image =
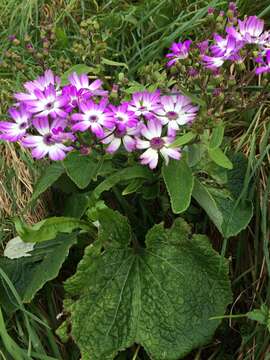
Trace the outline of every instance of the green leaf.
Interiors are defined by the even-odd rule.
[[[146,248],[134,249],[128,246],[133,238],[128,224],[121,215],[112,214],[111,218],[115,221],[110,221],[103,235],[107,237],[108,247],[103,251],[99,241],[88,247],[75,275],[66,282],[65,286],[68,296],[65,302],[65,310],[71,314],[72,337],[80,348],[82,359],[93,360],[113,360],[116,354],[135,343],[142,345],[152,359],[159,360],[178,360],[194,349],[210,341],[220,320],[210,320],[211,317],[224,314],[227,305],[231,300],[231,294],[227,261],[216,253],[205,236],[195,235],[190,239],[190,228],[182,219],[178,219],[171,229],[164,229],[162,224],[154,226],[148,233],[146,239]],[[105,214],[100,213],[100,232],[103,226],[102,220],[108,216],[108,210]],[[115,232],[118,240],[113,242]],[[114,247],[117,242],[121,247]]]
[[[223,152],[220,148],[215,148],[213,149],[209,149],[208,152],[211,159],[218,165],[227,169],[231,169],[233,168],[233,164],[232,163],[229,159]]]
[[[103,192],[109,190],[119,182],[133,179],[138,178],[144,179],[153,180],[153,174],[148,168],[141,166],[138,165],[121,170],[114,174],[110,176],[109,176],[102,182],[97,186],[93,192],[92,197],[94,199],[98,199]]]
[[[135,179],[131,181],[122,192],[122,194],[123,196],[128,195],[135,192],[142,187],[142,185],[144,181],[143,179]]]
[[[87,231],[91,231],[91,225],[84,221],[81,221],[77,219],[68,217],[52,217],[41,221],[31,226],[29,226],[21,221],[19,218],[15,219],[15,223],[16,231],[23,241],[28,242],[37,242],[35,243],[43,242],[49,240],[54,239],[58,233],[70,233],[76,229],[81,229]]]
[[[127,64],[122,62],[112,61],[114,60],[107,59],[103,57],[101,60],[101,63],[107,65],[111,66],[115,66],[119,67],[120,66],[124,67],[128,70],[129,69]]]
[[[84,189],[88,186],[92,179],[96,177],[99,167],[100,169],[101,162],[94,158],[95,157],[90,155],[88,156],[84,155],[78,152],[71,152],[64,160],[63,164],[66,170],[67,174],[70,178],[80,189]]]
[[[223,139],[224,133],[224,126],[222,125],[220,125],[213,129],[213,131],[210,140],[209,147],[210,149],[214,149],[220,147],[221,144]]]
[[[256,321],[261,324],[266,326],[270,325],[270,311],[266,305],[264,304],[262,305],[261,305],[260,309],[255,309],[247,313],[247,317],[251,320]]]
[[[222,192],[210,187],[203,185],[199,180],[195,179],[193,191],[192,195],[199,204],[205,211],[216,226],[222,235],[227,238],[237,235],[241,231],[246,228],[251,219],[253,212],[253,207],[251,201],[246,201],[243,203],[238,201],[232,197],[228,196],[223,196]]]
[[[30,302],[33,298],[37,291],[41,289],[47,281],[54,279],[58,274],[61,267],[68,255],[70,247],[76,243],[76,235],[74,234],[67,235],[63,234],[59,234],[54,240],[47,243],[37,244],[32,252],[30,257],[23,257],[16,259],[9,259],[4,257],[0,257],[0,267],[8,276],[12,283],[15,287],[23,302]],[[1,297],[0,302],[9,311],[13,311],[18,305],[10,290],[3,281],[0,281],[0,289]]]
[[[68,37],[64,29],[65,28],[60,27],[56,27],[55,32],[57,43],[58,47],[66,48],[68,46],[69,42]]]
[[[194,178],[191,170],[184,159],[179,160],[170,160],[168,165],[163,164],[162,173],[166,186],[168,192],[170,197],[172,209],[174,213],[178,214],[186,210],[190,204],[192,191],[194,183]]]
[[[30,202],[34,201],[35,200],[44,192],[56,181],[57,181],[64,172],[64,168],[60,162],[54,162],[47,168],[45,170],[41,176],[38,180],[34,187],[34,191],[30,200]]]
[[[196,137],[196,134],[192,133],[193,132],[189,132],[183,135],[178,137],[170,146],[171,148],[182,146],[188,143]]]
[[[69,82],[68,77],[74,72],[78,74],[79,75],[83,74],[87,74],[92,71],[93,68],[90,67],[84,64],[77,64],[73,66],[61,76],[61,85],[67,85]]]

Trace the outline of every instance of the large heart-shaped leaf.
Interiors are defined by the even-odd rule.
[[[72,335],[79,347],[84,360],[112,360],[118,352],[136,343],[143,346],[151,358],[158,360],[178,360],[193,349],[206,343],[211,339],[218,324],[218,320],[211,320],[210,317],[223,315],[227,305],[231,300],[231,292],[228,277],[228,262],[216,253],[205,236],[195,235],[190,239],[190,227],[181,219],[177,219],[171,229],[164,229],[162,224],[154,226],[147,234],[146,248],[141,248],[136,245],[130,247],[133,237],[129,224],[125,218],[108,209],[99,212],[99,239],[95,244],[88,247],[75,275],[66,282],[65,288],[68,293],[68,298],[65,302],[66,310],[71,313]]]

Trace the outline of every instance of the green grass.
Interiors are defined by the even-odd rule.
[[[173,40],[186,36],[193,38],[201,37],[199,26],[207,21],[205,17],[208,7],[212,5],[222,8],[228,1],[156,0],[134,1],[112,0],[108,1],[64,0],[41,1],[31,0],[20,2],[16,0],[5,0],[0,3],[1,18],[0,22],[2,65],[0,65],[0,80],[1,118],[5,118],[12,91],[20,88],[22,82],[39,74],[46,68],[50,67],[60,73],[77,63],[85,63],[92,67],[92,75],[109,75],[114,77],[116,67],[100,63],[102,57],[128,65],[128,72],[123,66],[121,71],[129,78],[138,79],[148,63],[153,70],[153,63],[162,57],[165,49]],[[269,255],[270,215],[269,201],[270,193],[270,143],[269,102],[255,112],[243,114],[236,111],[226,119],[226,131],[234,140],[232,147],[233,151],[246,153],[248,165],[244,187],[238,201],[247,196],[254,201],[254,217],[249,227],[237,237],[226,242],[210,227],[208,231],[214,233],[217,247],[231,258],[231,274],[235,301],[231,309],[232,314],[243,314],[265,303],[270,305],[270,259]],[[62,294],[61,283],[48,284],[39,294],[35,302],[28,305],[23,305],[11,282],[0,269],[0,277],[12,291],[19,305],[19,311],[11,318],[0,309],[0,359],[6,360],[37,359],[79,359],[78,351],[73,343],[61,344],[54,331],[59,324],[55,317],[61,312],[61,300]],[[218,339],[222,339],[220,344],[213,343],[191,354],[187,359],[239,359],[267,359],[266,355],[270,353],[270,335],[264,326],[242,318],[229,320],[225,318],[218,334]],[[238,0],[238,5],[242,14],[261,14],[269,24],[270,14],[269,0],[252,1],[248,0]],[[21,211],[17,205],[17,199],[12,188],[12,178],[18,174],[17,169],[10,170],[2,157],[1,165],[14,214]],[[118,360],[147,360],[144,350],[136,346],[127,352],[119,354]],[[10,218],[1,219],[0,243],[13,236]],[[51,30],[53,35],[49,42],[49,53],[45,51],[41,38],[48,36]],[[33,164],[24,153],[19,152],[18,157],[27,164],[28,168],[33,168]],[[8,34],[15,34],[20,41],[18,45],[11,44],[7,39]],[[30,41],[35,49],[34,55],[28,52],[24,46]],[[7,57],[6,50],[12,53]],[[31,182],[36,176],[33,172]]]

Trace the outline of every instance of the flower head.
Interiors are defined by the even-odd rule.
[[[66,126],[66,122],[62,119],[54,119],[51,124],[48,118],[37,118],[33,120],[33,124],[39,135],[27,135],[21,140],[21,144],[25,147],[32,149],[32,156],[35,158],[40,159],[48,155],[51,160],[63,160],[65,157],[67,152],[73,150],[73,147],[64,145],[65,141],[72,141],[75,139],[73,134],[64,131]]]
[[[88,76],[86,74],[78,75],[74,72],[69,77],[70,84],[74,86],[76,89],[82,93],[88,92],[90,96],[107,96],[108,92],[102,89],[102,85],[103,83],[102,81],[98,79],[90,83],[89,80]]]
[[[121,124],[117,124],[113,132],[105,131],[105,137],[102,141],[102,143],[107,144],[109,144],[106,150],[109,153],[113,153],[118,150],[121,145],[122,144],[127,151],[130,152],[136,149],[136,141],[135,136],[138,136],[140,133],[140,126],[138,126],[131,128],[126,127]]]
[[[114,128],[114,122],[111,118],[107,109],[107,99],[102,99],[98,104],[91,100],[86,101],[84,102],[80,102],[79,107],[82,113],[74,113],[71,117],[74,122],[77,122],[72,126],[73,131],[78,131],[82,132],[90,129],[97,137],[101,138],[105,135],[103,127],[110,129]]]
[[[162,124],[158,120],[154,119],[150,119],[147,124],[142,126],[141,130],[141,134],[144,139],[138,138],[136,142],[137,149],[148,149],[140,155],[141,164],[147,165],[152,169],[156,168],[158,163],[160,153],[164,159],[166,164],[168,164],[170,158],[179,160],[181,156],[180,149],[178,148],[169,148],[170,144],[171,144],[175,138],[162,136]]]
[[[58,95],[56,89],[51,83],[44,91],[37,89],[33,92],[37,99],[27,101],[26,104],[29,112],[33,113],[37,117],[44,117],[49,115],[53,118],[59,117],[64,118],[67,116],[67,112],[65,108],[69,101],[68,97],[64,95]]]
[[[125,102],[119,105],[120,106],[109,105],[108,110],[108,114],[110,117],[112,122],[116,124],[120,124],[125,127],[133,127],[137,125],[138,121],[138,119],[134,111],[129,110],[129,102]]]
[[[244,43],[264,45],[268,41],[270,36],[268,32],[264,32],[264,21],[260,19],[256,16],[248,16],[244,21],[238,20],[238,29],[232,26],[227,27],[226,31],[229,35],[233,36],[236,40]]]
[[[10,115],[13,120],[13,122],[0,122],[0,132],[2,132],[1,136],[0,134],[0,139],[12,142],[15,142],[22,138],[26,133],[27,129],[30,127],[31,123],[30,118],[31,120],[31,115],[26,109],[22,104],[20,108],[11,108],[9,109],[9,113]]]
[[[183,95],[173,95],[169,96],[161,96],[161,104],[163,105],[162,109],[158,110],[156,114],[157,118],[158,118],[162,125],[168,125],[168,136],[174,136],[176,131],[179,130],[179,126],[182,126],[193,121],[196,116],[198,110],[198,106],[194,106],[189,98]]]
[[[155,112],[161,108],[160,101],[160,92],[158,89],[157,91],[151,92],[145,91],[141,92],[137,92],[132,95],[132,99],[130,103],[129,102],[128,110],[134,112],[136,116],[139,116],[152,117]]]
[[[167,67],[171,67],[172,66],[179,60],[180,60],[184,59],[188,57],[189,53],[190,46],[192,42],[191,40],[186,40],[183,42],[175,43],[174,42],[170,48],[171,52],[166,55],[166,58],[170,59],[167,64]]]
[[[60,84],[61,81],[59,77],[55,76],[51,70],[46,70],[44,74],[36,79],[32,81],[27,82],[23,85],[27,92],[28,93],[19,92],[21,93],[15,93],[14,97],[18,100],[22,102],[26,102],[33,100],[37,100],[38,98],[36,94],[35,95],[36,90],[43,92],[44,90],[50,86],[51,86],[55,87],[58,91]]]

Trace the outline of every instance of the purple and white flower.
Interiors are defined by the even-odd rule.
[[[269,32],[264,32],[264,21],[260,19],[256,16],[248,16],[244,21],[238,20],[238,29],[232,26],[226,28],[226,30],[229,35],[233,37],[239,42],[251,44],[256,44],[263,45],[269,42],[270,36]]]
[[[27,91],[27,93],[19,92],[21,93],[15,93],[14,97],[18,100],[22,102],[27,102],[33,100],[37,100],[37,98],[36,93],[35,95],[36,90],[43,92],[47,87],[51,86],[51,85],[55,87],[58,92],[60,85],[61,81],[59,77],[55,76],[51,70],[46,70],[43,76],[41,76],[36,79],[35,80],[26,82],[23,86]]]
[[[262,66],[257,67],[255,71],[257,75],[264,73],[270,73],[270,50],[267,50],[265,56],[266,57],[260,56],[255,59],[255,60],[257,63],[261,65]]]
[[[136,141],[136,147],[139,149],[148,149],[140,155],[141,164],[145,165],[149,165],[150,169],[155,169],[157,166],[160,153],[165,161],[167,166],[170,157],[174,159],[179,160],[181,156],[180,149],[178,148],[169,148],[175,137],[170,137],[162,136],[162,124],[158,120],[154,119],[150,119],[147,124],[142,126],[141,133],[144,139],[138,138]]]
[[[205,67],[211,70],[215,70],[217,68],[221,67],[226,60],[237,61],[242,60],[238,52],[241,47],[237,41],[234,37],[229,35],[225,39],[218,35],[215,35],[216,44],[211,46],[210,49],[213,56],[203,55],[202,58]]]
[[[50,123],[48,118],[37,118],[33,120],[33,124],[39,135],[26,135],[21,141],[21,143],[24,147],[32,149],[32,156],[37,159],[40,159],[48,155],[51,160],[63,160],[65,157],[67,152],[73,150],[73,147],[64,145],[65,141],[74,141],[74,136],[72,133],[64,132],[66,126],[66,122],[62,119],[57,118]]]
[[[134,127],[138,124],[138,119],[134,111],[129,110],[129,104],[128,102],[124,102],[118,106],[110,105],[109,104],[108,110],[108,114],[111,118],[111,121],[115,123],[116,125],[121,124],[122,127]]]
[[[86,74],[78,75],[78,74],[74,72],[69,77],[70,84],[74,86],[77,90],[77,91],[81,91],[81,93],[86,92],[88,92],[90,96],[107,96],[108,92],[108,91],[103,90],[102,87],[103,82],[99,79],[96,80],[90,83],[89,80],[88,76]]]
[[[72,121],[78,122],[72,126],[72,131],[78,131],[83,132],[89,129],[99,138],[101,138],[105,135],[103,127],[110,129],[114,129],[113,128],[115,124],[110,114],[107,109],[107,99],[103,98],[98,104],[91,100],[79,103],[79,107],[82,113],[75,113],[71,115]]]
[[[23,105],[19,108],[11,108],[9,109],[9,113],[11,117],[14,121],[12,122],[0,122],[0,132],[2,132],[1,136],[0,134],[0,139],[12,142],[15,142],[19,140],[25,135],[28,128],[30,127],[31,123],[31,115],[26,109]]]
[[[102,141],[103,144],[109,144],[106,150],[109,153],[113,153],[118,150],[121,145],[122,144],[127,151],[130,152],[134,151],[136,148],[136,141],[135,137],[139,135],[140,133],[140,126],[138,126],[131,128],[126,127],[121,124],[117,124],[113,132],[105,131],[105,137]]]
[[[190,46],[192,42],[191,40],[186,40],[183,42],[175,43],[175,42],[172,44],[170,48],[171,52],[166,55],[166,58],[170,59],[167,64],[167,67],[171,67],[172,66],[179,60],[185,59],[187,58],[189,54]]]
[[[148,118],[153,117],[153,114],[161,108],[160,99],[160,92],[161,91],[157,90],[153,92],[144,91],[142,92],[138,92],[134,93],[127,109],[133,112],[134,112],[137,117],[142,116],[144,116]]]
[[[174,136],[176,131],[179,130],[179,127],[184,125],[193,121],[197,114],[198,110],[198,106],[194,106],[189,98],[183,95],[173,95],[169,96],[161,96],[161,104],[163,105],[162,109],[157,111],[156,116],[158,118],[162,125],[168,125],[168,136]]]
[[[49,115],[53,118],[59,117],[64,118],[68,115],[67,111],[65,108],[69,101],[69,97],[62,95],[58,95],[56,90],[54,86],[51,84],[43,91],[36,89],[34,92],[36,99],[27,101],[26,104],[29,112],[31,112],[36,117],[44,117]]]

